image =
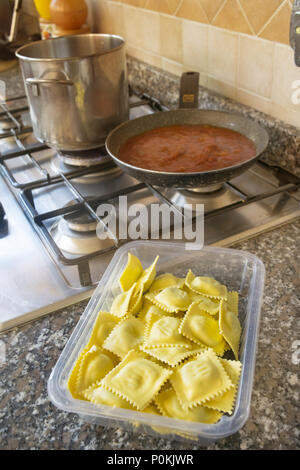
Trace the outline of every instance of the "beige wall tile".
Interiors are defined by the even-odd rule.
[[[181,2],[181,0],[146,0],[146,2],[144,8],[150,9],[156,11],[163,13],[170,14],[174,14],[176,10]]]
[[[283,0],[239,0],[241,5],[245,12],[249,21],[251,24],[256,34],[258,33],[270,18],[279,6],[282,4]]]
[[[147,10],[131,7],[124,5],[125,38],[129,42],[131,46],[141,48],[155,54],[160,54],[160,17],[158,13]]]
[[[206,72],[208,63],[208,26],[203,24],[186,20],[182,20],[182,42],[183,60],[183,64],[189,66],[193,67],[197,70]]]
[[[161,68],[166,71],[175,75],[180,76],[185,72],[192,71],[198,71],[194,68],[192,68],[166,58],[162,57],[161,60]],[[199,84],[204,87],[207,87],[207,76],[205,73],[201,72],[200,71],[200,75]]]
[[[275,44],[274,63],[274,73],[272,93],[272,101],[286,108],[289,108],[300,113],[300,104],[293,104],[292,99],[293,90],[292,85],[296,80],[300,80],[300,68],[296,67],[294,60],[294,52],[290,47],[279,44]]]
[[[217,79],[235,85],[236,83],[236,71],[238,52],[238,35],[234,33],[211,26],[208,26],[208,74],[215,77]]]
[[[232,99],[236,99],[236,87],[231,84],[225,82],[217,79],[214,77],[208,74],[207,79],[207,88],[208,88],[219,93]]]
[[[261,32],[259,36],[273,41],[282,43],[289,44],[289,35],[291,12],[291,7],[287,1],[276,13],[267,24]]]
[[[211,22],[215,16],[224,1],[225,0],[199,0],[199,2],[205,12],[209,22]]]
[[[145,50],[137,48],[131,45],[127,44],[126,46],[126,50],[127,54],[139,60],[156,67],[161,68],[161,57],[158,55],[153,54]]]
[[[92,6],[90,4],[89,7],[92,8],[93,28],[94,32],[99,32],[103,33],[116,34],[123,36],[125,39],[125,27],[123,11],[123,6],[122,4],[109,1],[105,1],[99,2],[94,0]]]
[[[227,0],[213,20],[212,23],[213,25],[233,31],[241,32],[247,34],[252,34],[251,28],[250,28],[248,23],[239,5],[236,0]]]
[[[182,63],[182,21],[177,18],[160,14],[160,45],[161,55],[164,57],[172,60],[179,63]]]
[[[240,38],[239,57],[238,66],[238,87],[257,94],[266,98],[270,98],[272,89],[273,65],[273,61],[274,43],[256,38],[241,35]]]
[[[298,128],[300,128],[300,112],[295,111],[287,108],[275,103],[271,103],[271,115],[278,119],[279,119],[292,125]]]
[[[250,92],[241,89],[237,89],[236,97],[237,101],[238,101],[246,105],[254,108],[258,110],[267,114],[269,114],[271,110],[271,100],[254,94]]]
[[[177,16],[183,18],[204,23],[208,23],[209,22],[206,14],[199,1],[200,0],[183,0],[183,1],[176,13]]]
[[[184,72],[188,71],[189,69],[180,63],[177,62],[164,57],[161,58],[162,69],[175,75],[179,76]]]
[[[118,0],[116,1],[120,1],[124,3],[132,6],[139,7],[143,8],[145,6],[146,0]]]

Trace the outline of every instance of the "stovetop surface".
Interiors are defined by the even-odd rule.
[[[149,188],[109,164],[100,165],[91,173],[67,180],[60,178],[54,184],[46,185],[43,180],[52,179],[71,168],[62,163],[52,149],[46,148],[34,153],[34,161],[25,154],[14,158],[0,159],[0,200],[6,213],[7,225],[0,233],[0,277],[2,285],[0,292],[0,331],[14,326],[88,297],[101,277],[114,253],[115,247],[113,241],[99,256],[86,258],[82,253],[71,253],[55,246],[58,242],[65,248],[70,241],[65,235],[49,247],[48,236],[60,227],[62,216],[59,211],[76,199],[77,194],[88,202],[94,198],[101,200],[108,194],[114,197],[110,201],[117,205],[117,194],[128,194],[128,204],[143,203],[150,210],[152,203],[171,203],[180,209],[184,203],[204,204],[205,216],[205,244],[228,246],[239,240],[250,237],[285,223],[300,216],[300,202],[299,180],[283,170],[269,167],[262,162],[258,162],[248,171],[226,184],[217,192],[210,194],[201,194],[191,191],[179,191],[163,188]],[[12,137],[0,140],[0,154],[5,155],[16,150],[16,140]],[[131,108],[131,119],[154,111],[151,106],[142,104]],[[26,147],[36,143],[34,136],[29,132],[21,136],[20,145]],[[26,105],[19,106],[24,126],[30,130],[30,120]],[[36,215],[45,214],[54,215],[41,220],[34,226],[30,223]],[[140,98],[133,95],[131,101],[137,103]],[[7,182],[7,175],[13,177],[13,181]]]

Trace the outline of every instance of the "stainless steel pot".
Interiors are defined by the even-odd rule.
[[[34,133],[37,139],[51,147],[61,151],[78,151],[96,148],[103,145],[110,130],[129,118],[128,88],[125,52],[125,41],[119,36],[103,34],[84,34],[38,41],[17,49],[16,54],[20,61],[26,92],[28,97],[33,128]]]

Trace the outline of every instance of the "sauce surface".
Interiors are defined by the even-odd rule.
[[[118,156],[120,160],[137,167],[151,170],[169,172],[204,172],[228,167],[247,160],[256,155],[256,148],[252,141],[238,132],[228,129],[207,125],[175,125],[157,128],[130,138],[121,146]]]

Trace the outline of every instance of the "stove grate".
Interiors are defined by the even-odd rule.
[[[20,110],[26,109],[25,105],[21,108],[17,103],[16,107],[11,107],[11,101],[9,106],[0,103],[2,109],[1,116],[11,120],[14,127],[10,131],[0,135],[0,139],[6,138],[7,134],[15,140],[15,148],[0,154],[0,169],[3,176],[13,187],[19,190],[18,195],[20,203],[27,217],[46,247],[53,260],[69,266],[77,266],[80,280],[82,286],[88,286],[92,284],[92,278],[88,262],[96,257],[121,245],[123,241],[119,240],[114,234],[110,234],[113,241],[112,246],[89,254],[68,257],[56,244],[47,226],[47,221],[60,216],[79,213],[83,211],[87,212],[92,219],[102,224],[107,229],[102,219],[97,214],[96,210],[99,204],[106,202],[110,202],[123,195],[128,195],[147,188],[155,198],[171,207],[183,217],[183,212],[164,193],[163,189],[142,183],[133,184],[125,188],[112,192],[100,197],[84,197],[72,182],[76,178],[97,172],[100,165],[89,167],[79,167],[63,173],[59,171],[55,175],[51,175],[39,162],[35,155],[39,152],[48,148],[45,144],[35,142],[29,145],[24,145],[20,137],[31,130],[15,117]],[[280,194],[290,193],[300,188],[300,179],[281,168],[271,166],[262,161],[258,161],[257,165],[270,171],[277,182],[276,187],[252,196],[232,182],[225,183],[225,188],[237,196],[238,200],[205,213],[205,220],[221,214],[225,214],[236,209],[271,197]],[[74,199],[74,204],[41,213],[36,209],[35,200],[35,191],[46,187],[50,188],[57,184],[64,184],[72,194]],[[35,167],[42,177],[22,184],[16,180],[13,169],[8,168],[7,162],[25,156],[28,160],[28,164]],[[145,93],[138,93],[131,89],[130,93],[136,95],[137,101],[131,103],[131,107],[149,105],[154,112],[160,112],[168,109],[155,98]],[[115,164],[109,161],[101,164],[101,169],[110,167]],[[24,95],[10,100],[15,103],[24,98]]]

